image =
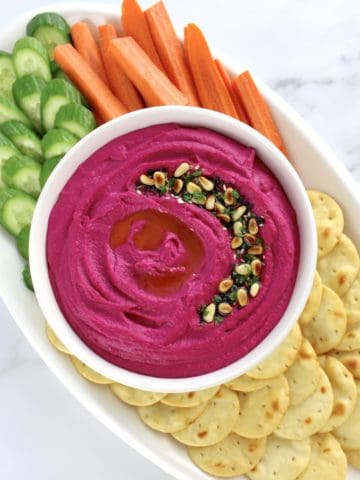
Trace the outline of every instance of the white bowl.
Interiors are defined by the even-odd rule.
[[[253,129],[238,121],[222,114],[213,111],[191,107],[156,107],[127,114],[108,123],[97,129],[81,141],[65,156],[49,179],[38,200],[32,224],[30,239],[30,263],[34,287],[38,302],[48,322],[61,340],[73,354],[96,371],[111,379],[129,386],[147,390],[163,392],[176,392],[198,390],[223,383],[249,370],[267,356],[287,335],[298,319],[311,289],[316,262],[317,247],[315,226],[311,206],[304,187],[296,172],[284,155],[264,137]],[[206,374],[194,377],[174,378],[162,378],[143,375],[121,368],[107,361],[95,353],[80,339],[67,322],[57,303],[49,279],[46,254],[46,243],[47,227],[50,213],[62,189],[79,166],[97,150],[115,138],[127,133],[142,128],[163,123],[177,123],[189,126],[199,126],[209,128],[227,136],[241,143],[255,148],[259,157],[270,169],[281,183],[296,213],[300,237],[300,259],[294,291],[285,312],[278,323],[262,342],[246,355],[228,366]]]

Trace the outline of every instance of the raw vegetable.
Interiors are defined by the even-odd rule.
[[[61,79],[52,79],[43,90],[41,96],[41,102],[40,106],[42,123],[45,131],[49,131],[50,129],[54,128],[56,115],[59,109],[64,105],[74,103],[81,104],[81,98],[79,93],[73,85],[65,80]]]
[[[55,60],[80,90],[88,101],[94,110],[98,112],[101,117],[105,122],[122,115],[128,111],[125,107],[110,90],[109,88],[91,68],[74,48],[69,44],[57,46],[54,53]]]
[[[229,74],[223,65],[220,60],[216,59],[215,62],[217,68],[229,92],[232,99],[238,115],[240,121],[245,123],[250,124],[249,119],[243,106],[233,87],[231,78]]]
[[[40,177],[40,184],[41,188],[43,188],[47,180],[57,165],[61,160],[64,157],[61,155],[59,156],[53,157],[46,160],[42,166]]]
[[[235,118],[239,118],[231,97],[217,69],[205,38],[200,29],[194,24],[188,24],[185,29],[184,45],[186,54],[201,103],[203,107],[221,112],[229,115]]]
[[[22,191],[31,195],[36,198],[40,192],[40,178],[41,166],[39,162],[29,157],[22,155],[19,155],[8,158],[3,164],[1,173],[3,182],[9,187]]]
[[[16,80],[13,86],[13,94],[16,102],[19,107],[27,116],[31,121],[34,127],[39,133],[43,133],[42,122],[41,124],[40,101],[41,93],[47,84],[43,79],[32,74],[28,74]]]
[[[144,104],[137,90],[125,74],[119,65],[114,62],[108,51],[108,48],[111,40],[118,37],[115,26],[111,24],[106,24],[98,27],[100,48],[110,87],[113,92],[125,106],[130,111],[144,108]]]
[[[51,74],[49,57],[45,48],[40,41],[32,37],[24,37],[16,42],[13,51],[13,62],[15,71],[18,78],[30,73],[37,75],[47,81],[51,80]]]
[[[267,104],[258,89],[251,75],[247,70],[234,79],[234,85],[237,94],[240,98],[250,120],[252,126],[266,137],[273,143],[287,156],[286,149],[276,125],[273,119]]]
[[[62,128],[68,131],[79,138],[81,138],[85,136],[89,133],[96,128],[96,122],[92,112],[82,105],[78,104],[69,104],[61,107],[58,111],[55,118],[55,128]]]
[[[83,58],[89,65],[106,84],[108,81],[100,51],[100,50],[90,29],[87,23],[83,22],[78,22],[72,26],[71,30],[71,34],[74,45],[76,49]]]
[[[122,28],[124,35],[132,37],[145,52],[156,66],[165,73],[164,69],[154,44],[144,13],[136,0],[123,0],[122,7]]]
[[[42,145],[43,153],[46,160],[54,157],[64,155],[78,142],[78,138],[66,130],[54,128],[45,134],[41,141]]]
[[[25,259],[29,259],[29,241],[30,229],[30,225],[25,225],[21,230],[16,240],[17,242],[17,248],[19,252]]]
[[[52,59],[54,50],[57,45],[70,42],[70,27],[63,17],[55,13],[50,12],[46,12],[37,15],[27,24],[27,35],[34,37],[40,41],[46,48],[50,59]]]
[[[31,123],[29,119],[25,115],[15,104],[8,100],[0,96],[0,124],[1,124],[9,120],[17,120],[21,122],[30,127],[31,127]]]
[[[31,290],[32,291],[34,291],[33,285],[31,277],[29,262],[26,262],[23,270],[22,273],[23,280],[27,288]]]
[[[62,79],[68,82],[76,88],[74,84],[70,79],[66,73],[58,66],[57,65],[57,69],[53,72],[53,78],[56,79]],[[86,107],[89,108],[89,105],[84,96],[83,96],[80,91],[79,94],[81,99],[81,103]]]
[[[31,196],[23,192],[10,188],[0,189],[0,224],[10,233],[15,236],[17,236],[25,225],[31,224],[32,218],[36,203],[35,199]]]
[[[40,162],[43,160],[40,139],[35,132],[22,123],[16,120],[10,120],[0,125],[0,131],[8,138],[9,138],[22,154],[29,156]]]
[[[1,172],[3,163],[9,158],[20,153],[13,143],[5,136],[0,132],[0,188],[6,185],[2,182],[2,177]]]
[[[189,104],[195,106],[199,106],[200,104],[192,76],[187,64],[182,43],[177,36],[167,11],[162,1],[160,1],[146,10],[145,14],[156,49],[167,74],[169,78],[174,84],[189,100]]]
[[[113,57],[114,61],[117,62],[140,92],[148,106],[171,105],[188,105],[188,100],[170,81],[167,77],[151,60],[145,52],[136,42],[133,38],[127,37],[111,40],[109,51]]]
[[[4,97],[9,100],[13,102],[12,86],[16,78],[15,70],[14,69],[11,55],[8,53],[0,50],[0,96]]]

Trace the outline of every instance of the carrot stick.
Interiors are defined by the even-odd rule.
[[[92,112],[94,116],[97,126],[99,126],[105,123],[101,116],[100,115],[97,111],[93,110]]]
[[[186,62],[183,46],[177,36],[167,11],[162,1],[160,1],[145,11],[145,16],[148,23],[153,40],[159,56],[169,78],[189,100],[189,104],[195,106],[199,106],[199,101],[191,73]]]
[[[265,100],[259,91],[251,75],[247,70],[234,79],[233,84],[237,94],[242,102],[253,127],[265,136],[271,141],[287,156],[287,153],[283,141]]]
[[[229,115],[235,118],[239,118],[230,95],[217,69],[205,38],[200,29],[194,24],[188,24],[185,28],[185,34],[184,45],[185,51],[200,99],[203,107],[218,111]]]
[[[65,72],[83,94],[93,108],[105,122],[121,115],[128,111],[124,106],[115,96],[103,81],[92,69],[71,44],[64,44],[56,47],[54,54],[54,60]]]
[[[136,42],[132,37],[125,37],[116,39],[110,42],[109,51],[113,59],[123,70],[142,95],[145,101],[148,106],[171,105],[188,105],[188,99],[173,85],[165,74],[155,65],[144,51]]]
[[[218,70],[222,78],[231,97],[237,112],[240,121],[247,124],[251,124],[250,123],[248,116],[242,104],[240,99],[237,95],[233,87],[231,78],[229,74],[222,63],[219,59],[215,59],[215,63]]]
[[[135,40],[146,53],[157,67],[165,73],[164,69],[154,44],[144,13],[136,0],[123,0],[122,7],[122,28],[124,35],[133,37]]]
[[[107,78],[99,47],[87,23],[83,22],[79,22],[74,24],[71,28],[71,34],[74,45],[76,49],[84,59],[90,66],[100,77],[107,84]]]
[[[144,104],[139,94],[134,86],[119,66],[113,62],[112,56],[110,55],[108,50],[111,40],[118,37],[115,26],[111,24],[106,24],[98,27],[100,48],[110,87],[113,92],[125,106],[130,111],[132,111],[144,108]]]

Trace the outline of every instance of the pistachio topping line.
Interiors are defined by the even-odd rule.
[[[261,287],[261,274],[265,259],[265,245],[261,233],[261,228],[264,224],[264,218],[255,214],[252,210],[252,205],[232,186],[227,184],[218,177],[210,178],[203,175],[200,167],[183,162],[179,165],[171,176],[163,169],[149,171],[141,175],[136,186],[137,192],[162,195],[176,198],[180,201],[194,204],[206,210],[220,221],[222,225],[229,233],[231,238],[230,245],[234,252],[234,261],[230,275],[219,282],[217,292],[209,303],[200,306],[198,310],[200,322],[208,324],[220,324],[236,308],[245,308],[252,299],[257,296]]]

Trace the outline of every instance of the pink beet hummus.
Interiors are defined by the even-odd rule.
[[[65,317],[75,332],[94,352],[115,365],[143,374],[161,377],[183,377],[204,374],[221,368],[239,359],[260,343],[279,321],[287,306],[293,290],[298,268],[299,240],[296,216],[278,181],[257,157],[255,151],[215,132],[201,128],[186,128],[172,123],[147,128],[119,137],[100,149],[81,165],[63,189],[51,213],[47,236],[47,255],[51,283],[58,303]],[[217,291],[219,282],[228,276],[234,262],[229,233],[213,215],[195,204],[181,203],[175,198],[137,193],[135,187],[141,174],[150,170],[165,169],[172,173],[181,162],[200,166],[203,174],[209,177],[219,177],[235,187],[252,205],[255,213],[266,218],[261,234],[266,245],[265,263],[261,278],[261,291],[245,308],[233,310],[222,324],[207,324],[199,322],[199,306],[208,303]],[[157,218],[171,218],[171,227],[158,248],[140,249],[135,240],[146,224],[148,212],[156,212]],[[115,247],[110,245],[110,237],[114,224],[129,217],[136,219],[130,223],[125,239]],[[160,279],[163,274],[182,275],[182,281],[156,291],[146,287],[146,278]],[[184,256],[190,246],[185,244],[189,234],[200,253],[195,255],[191,271],[184,272]]]

